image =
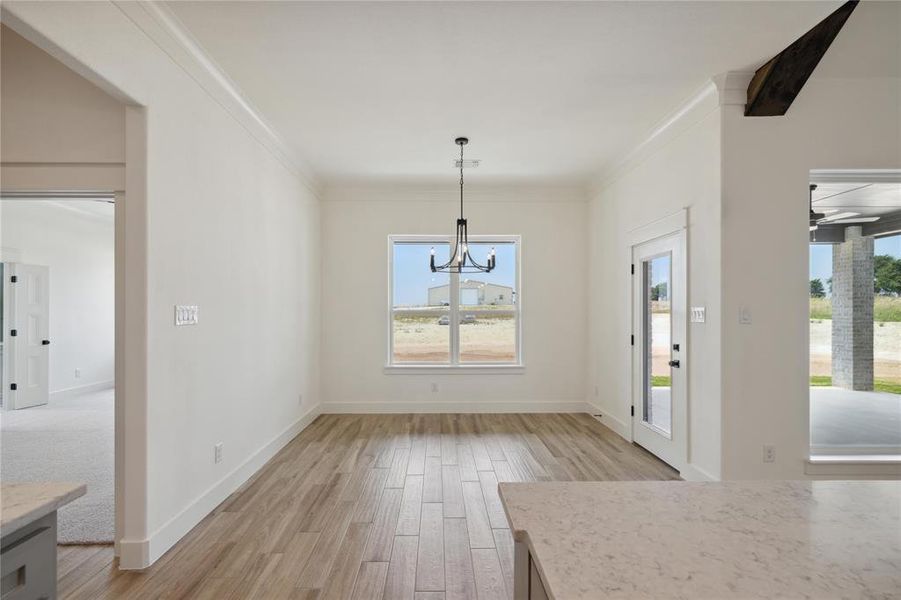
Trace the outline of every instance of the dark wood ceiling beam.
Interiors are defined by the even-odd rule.
[[[860,0],[849,0],[805,34],[757,70],[748,87],[745,116],[780,116],[785,114],[802,88],[857,5]]]

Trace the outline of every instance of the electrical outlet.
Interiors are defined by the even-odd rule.
[[[76,368],[74,371],[74,377],[77,379],[81,377],[81,370],[80,368]]]
[[[222,461],[223,443],[217,443],[214,447],[214,463],[218,464]]]
[[[763,445],[763,463],[774,463],[776,460],[776,449],[774,445]]]
[[[752,323],[752,317],[750,308],[746,306],[739,307],[739,323],[742,324],[748,325]]]
[[[432,382],[431,385],[431,390],[433,393],[437,393],[439,390],[438,385],[436,382]]]

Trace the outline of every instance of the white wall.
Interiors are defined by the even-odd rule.
[[[682,473],[687,477],[720,477],[720,330],[718,321],[720,310],[720,108],[712,85],[701,92],[685,115],[607,179],[593,197],[589,216],[590,248],[588,266],[591,288],[589,305],[590,335],[588,362],[589,400],[604,417],[604,422],[628,438],[631,428],[631,319],[630,231],[687,208],[688,212],[688,306],[706,306],[707,323],[688,325],[687,358],[684,362],[689,384],[689,415],[688,462],[701,473]]]
[[[137,460],[146,462],[146,473],[125,473],[138,480],[125,486],[147,504],[124,525],[126,538],[121,545],[124,566],[136,567],[155,560],[242,482],[303,425],[319,404],[319,206],[317,196],[282,160],[141,30],[123,10],[144,10],[138,5],[91,2],[54,3],[4,2],[5,18],[12,17],[14,28],[30,39],[45,43],[95,81],[146,108],[146,138],[138,134],[127,140],[126,223],[133,245],[146,236],[146,259],[139,245],[126,261],[138,260],[140,269],[128,271],[140,286],[146,270],[147,298],[128,298],[133,308],[146,301],[146,348],[130,348],[146,354],[146,399],[131,395],[126,437],[136,441],[146,436],[146,448],[137,449]],[[198,326],[174,328],[173,305],[196,304],[200,307]],[[214,465],[213,449],[216,442],[224,445],[223,462]],[[139,321],[125,326],[133,332],[143,330]]]
[[[522,235],[521,266],[522,344],[525,369],[523,374],[448,374],[432,375],[386,374],[388,325],[388,236],[392,234],[452,234],[459,207],[452,172],[446,185],[427,189],[377,186],[330,189],[322,206],[323,271],[322,348],[323,411],[375,410],[416,411],[581,410],[584,406],[586,334],[587,204],[581,191],[562,189],[485,189],[473,183],[466,191],[466,211],[471,233]],[[431,392],[431,382],[439,383],[439,392]],[[563,298],[558,290],[569,290]]]
[[[12,250],[20,263],[49,266],[50,306],[49,388],[51,393],[104,384],[114,384],[114,235],[112,206],[84,200],[69,201],[3,200],[0,204],[1,239],[5,252]],[[76,369],[80,370],[80,377],[75,376]]]
[[[123,104],[74,72],[22,37],[4,24],[0,36],[3,85],[0,89],[2,134],[0,138],[0,157],[4,163],[122,163],[125,159],[125,113]]]
[[[901,6],[897,3],[861,3],[784,118],[744,118],[741,105],[725,106],[723,112],[723,419],[723,476],[734,479],[803,477],[809,446],[808,379],[809,374],[808,271],[808,186],[810,169],[896,169],[901,167],[901,80],[898,65],[901,60]],[[766,464],[761,461],[763,444],[776,445],[777,462]],[[738,325],[739,306],[751,309],[752,325]]]

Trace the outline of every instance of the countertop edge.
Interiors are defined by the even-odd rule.
[[[536,567],[543,583],[545,592],[549,600],[557,600],[552,589],[548,588],[546,583],[547,577],[542,566],[540,561],[535,552],[527,530],[515,528],[508,510],[506,499],[504,496],[502,484],[507,483],[517,483],[515,482],[500,482],[498,485],[498,491],[508,524],[510,527],[511,535],[515,543],[517,542],[525,544],[527,548],[532,561],[536,564]]]
[[[72,488],[64,493],[56,496],[43,498],[35,507],[7,522],[0,524],[0,538],[4,537],[33,522],[57,510],[61,507],[86,494],[87,488],[86,484],[78,484],[72,483]],[[8,485],[23,485],[21,484],[5,484]]]

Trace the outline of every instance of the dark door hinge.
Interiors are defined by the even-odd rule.
[[[10,278],[11,283],[16,283],[18,282],[18,278],[16,275],[12,275]]]
[[[630,345],[634,346],[634,335],[633,333],[630,337]]]
[[[634,275],[635,271],[635,265],[633,264],[629,266],[631,267],[630,273]]]
[[[635,408],[633,404],[631,407],[631,416],[635,417],[634,416],[635,412]]]
[[[10,389],[14,391],[17,390],[17,384],[15,383],[11,383],[10,385]]]
[[[12,329],[10,332],[10,336],[12,337],[16,337],[17,335],[17,331],[16,329]]]

